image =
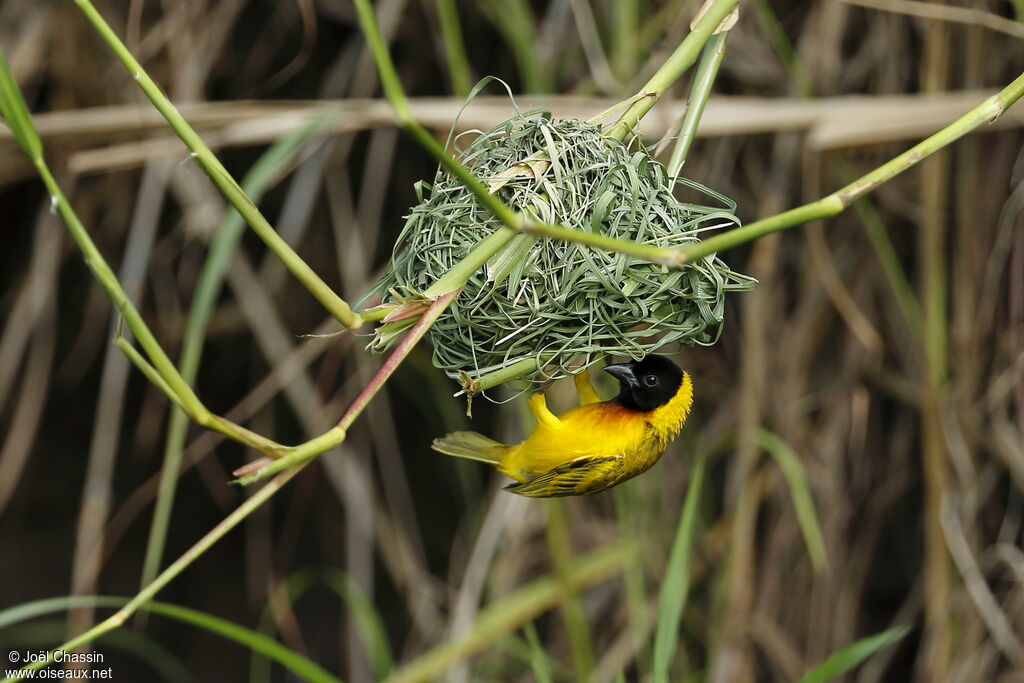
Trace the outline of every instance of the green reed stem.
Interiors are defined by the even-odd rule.
[[[191,155],[225,197],[245,219],[253,230],[293,274],[336,319],[349,329],[361,327],[363,321],[298,255],[279,235],[202,140],[130,52],[89,0],[74,0],[90,22],[137,82],[142,90],[180,138],[191,151]]]

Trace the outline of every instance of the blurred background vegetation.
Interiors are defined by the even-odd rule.
[[[836,219],[769,237],[721,255],[732,267],[760,279],[755,292],[730,296],[724,333],[716,347],[683,349],[677,357],[696,379],[696,407],[684,431],[655,470],[604,495],[553,503],[507,496],[491,469],[433,454],[430,439],[462,426],[514,440],[523,430],[522,405],[475,401],[471,423],[453,383],[432,367],[425,343],[399,370],[339,448],[327,453],[158,596],[263,631],[347,681],[368,681],[469,633],[474,658],[442,667],[447,680],[646,680],[652,675],[653,635],[667,605],[683,605],[671,680],[792,680],[842,646],[900,624],[911,632],[849,675],[849,681],[1019,680],[1024,661],[1024,175],[1020,108],[889,183]],[[87,271],[31,167],[6,129],[0,131],[0,214],[5,217],[0,288],[0,609],[59,594],[133,596],[142,580],[167,432],[169,402],[114,349],[112,305]],[[434,177],[435,162],[396,129],[348,0],[97,1],[98,8],[237,179],[246,176],[274,141],[293,136],[265,165],[266,191],[257,202],[283,237],[348,301],[358,300],[377,279],[415,195],[414,182]],[[950,4],[895,0],[829,0],[817,3],[754,0],[743,5],[684,175],[733,198],[745,223],[818,198],[942,127],[1016,76],[1024,61],[1024,6],[1018,1]],[[70,200],[172,358],[177,358],[199,271],[227,212],[225,203],[72,2],[7,0],[0,4],[0,40]],[[489,74],[509,82],[522,109],[545,105],[557,115],[587,117],[634,93],[684,36],[697,6],[685,0],[378,0],[374,6],[418,118],[444,136],[472,83]],[[366,336],[305,337],[335,330],[324,311],[251,234],[242,236],[206,333],[196,388],[208,407],[284,444],[306,440],[337,419],[381,360],[364,351]],[[159,615],[100,641],[117,680],[295,680],[238,644]],[[160,566],[181,554],[251,493],[227,483],[251,453],[193,427],[189,433]],[[4,649],[50,646],[95,620],[89,609],[0,631]],[[591,575],[582,594],[569,590],[570,576],[592,552],[622,539],[642,546]],[[464,112],[458,128],[488,127],[512,115],[507,98],[494,86]],[[683,110],[686,78],[642,123],[653,145]],[[502,599],[543,576],[563,577],[533,612]],[[696,462],[706,462],[688,527],[679,523]],[[466,68],[441,29],[453,12],[461,26]],[[326,99],[339,108],[313,130],[303,126]],[[572,388],[555,386],[551,402],[568,408]]]

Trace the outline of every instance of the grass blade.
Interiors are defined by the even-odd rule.
[[[681,514],[658,602],[658,613],[654,645],[653,679],[654,683],[666,683],[669,679],[669,669],[676,649],[679,626],[689,592],[689,578],[696,523],[707,458],[705,451],[700,451],[696,457],[686,497]]]
[[[325,583],[335,591],[353,614],[358,635],[367,654],[377,680],[385,678],[392,668],[393,664],[391,649],[383,619],[374,604],[347,572],[332,567],[325,577]]]
[[[821,663],[806,673],[799,679],[798,683],[822,683],[832,679],[854,668],[877,652],[891,644],[901,640],[910,630],[909,626],[903,625],[888,630],[875,635],[864,638],[834,653]]]
[[[529,646],[531,670],[537,683],[552,683],[552,679],[551,668],[548,654],[540,640],[536,628],[531,621],[524,626],[523,631]]]
[[[795,452],[775,434],[761,429],[758,435],[759,444],[772,455],[787,481],[796,516],[813,566],[816,572],[827,568],[827,556],[825,544],[804,470]]]

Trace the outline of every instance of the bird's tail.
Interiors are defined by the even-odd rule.
[[[433,450],[455,457],[471,459],[494,465],[499,464],[500,457],[508,447],[508,446],[475,432],[459,431],[434,440],[432,444]]]

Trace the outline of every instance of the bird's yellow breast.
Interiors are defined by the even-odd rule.
[[[689,375],[684,373],[679,389],[666,404],[648,412],[634,411],[611,401],[580,405],[560,415],[557,422],[539,424],[526,440],[507,449],[500,457],[499,469],[506,475],[523,482],[583,456],[622,456],[621,464],[616,465],[622,470],[620,481],[643,472],[658,460],[668,444],[678,433],[684,423],[692,403],[693,389]]]

